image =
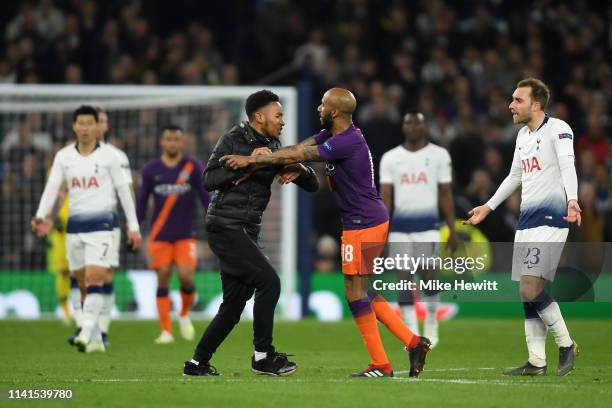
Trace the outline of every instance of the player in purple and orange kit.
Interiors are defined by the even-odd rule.
[[[223,159],[231,169],[251,168],[311,161],[325,161],[329,185],[334,193],[341,212],[343,228],[342,241],[342,268],[345,279],[345,295],[372,362],[365,370],[352,374],[357,377],[393,377],[393,372],[378,331],[377,319],[383,323],[409,350],[410,376],[415,378],[422,370],[431,343],[427,338],[414,335],[390,306],[383,297],[367,290],[368,275],[371,274],[373,258],[379,255],[387,239],[388,227],[388,213],[375,186],[373,166],[370,150],[361,131],[352,123],[352,115],[356,107],[356,100],[350,91],[340,88],[332,88],[325,93],[318,108],[324,130],[297,145],[281,149],[271,154],[250,157],[234,155],[226,155]],[[374,250],[368,250],[366,259],[362,260],[362,243],[378,243]]]
[[[195,337],[195,331],[189,316],[189,311],[195,297],[195,288],[193,279],[196,265],[196,242],[194,238],[195,226],[195,200],[198,196],[205,210],[208,206],[209,197],[202,184],[203,167],[200,162],[182,154],[184,141],[181,128],[174,126],[166,126],[162,131],[160,143],[163,152],[160,158],[149,162],[142,168],[142,180],[137,199],[137,219],[142,223],[145,218],[149,196],[153,193],[154,199],[153,221],[149,239],[149,248],[150,267],[156,270],[158,278],[157,305],[162,334],[154,341],[159,344],[166,344],[174,341],[171,323],[171,304],[169,294],[169,284],[173,265],[175,265],[180,282],[180,291],[182,303],[179,315],[179,324],[182,337],[190,341]]]

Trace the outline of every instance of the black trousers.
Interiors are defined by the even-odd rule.
[[[206,227],[209,234],[209,245],[220,261],[223,301],[216,315],[203,334],[195,350],[194,359],[200,362],[208,362],[216,350],[239,321],[246,303],[255,293],[254,308],[254,338],[253,343],[256,351],[264,352],[272,351],[274,313],[280,294],[280,279],[268,259],[262,252],[257,244],[256,237],[250,235],[243,229],[234,230],[210,225]]]

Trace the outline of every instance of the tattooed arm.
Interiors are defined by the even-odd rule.
[[[297,163],[312,161],[323,161],[316,145],[304,144],[290,146],[279,150],[271,154],[266,155],[252,156],[226,155],[221,158],[227,168],[235,170],[248,167],[254,165],[258,168],[276,165],[287,165]],[[313,141],[308,143],[314,143],[314,138]],[[308,138],[307,140],[301,143],[307,142]]]

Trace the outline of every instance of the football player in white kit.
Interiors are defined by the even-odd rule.
[[[576,344],[571,338],[557,303],[545,290],[546,281],[553,281],[564,244],[568,235],[568,223],[575,222],[580,226],[581,221],[580,208],[577,201],[577,177],[574,163],[573,132],[566,122],[546,115],[544,111],[550,96],[549,88],[540,79],[528,78],[518,82],[509,107],[515,123],[525,124],[518,132],[511,171],[488,203],[470,210],[471,217],[463,223],[475,225],[481,222],[489,213],[497,208],[517,188],[521,186],[521,209],[515,237],[512,271],[512,279],[520,281],[520,294],[525,313],[525,334],[529,358],[525,365],[503,372],[507,375],[545,375],[547,371],[545,348],[547,332],[551,332],[559,349],[557,376],[567,375],[573,368],[578,349]]]
[[[112,242],[109,250],[110,258],[110,267],[107,272],[104,282],[103,289],[103,295],[104,301],[99,320],[102,339],[106,348],[110,346],[108,335],[111,319],[111,314],[115,301],[113,282],[113,275],[114,271],[119,265],[121,242],[121,229],[118,225],[114,228]],[[124,151],[109,143],[106,139],[106,135],[109,129],[108,116],[106,112],[100,107],[96,107],[98,115],[98,140],[106,145],[115,151],[121,167],[129,186],[132,197],[134,197],[133,184],[133,180],[129,160]]]
[[[45,219],[49,214],[62,183],[66,183],[70,198],[67,228],[67,255],[70,269],[73,274],[84,271],[86,291],[87,295],[83,304],[83,311],[81,332],[74,342],[79,351],[105,351],[104,344],[97,339],[92,339],[92,335],[99,327],[99,318],[103,303],[103,287],[107,270],[111,267],[113,231],[117,224],[116,202],[119,197],[128,222],[128,240],[135,249],[141,244],[141,238],[134,203],[129,186],[115,151],[107,145],[98,142],[98,117],[96,109],[90,106],[81,106],[73,114],[73,130],[77,137],[77,142],[69,145],[57,152],[36,214],[32,221],[32,228],[40,237],[49,233]]]
[[[406,142],[384,153],[381,160],[379,179],[382,198],[390,214],[391,221],[389,237],[389,256],[402,255],[431,257],[439,254],[440,233],[439,228],[439,210],[441,209],[445,220],[450,230],[449,243],[453,248],[456,244],[455,218],[451,184],[452,178],[451,159],[447,150],[428,141],[424,114],[417,112],[405,114],[402,128]],[[432,349],[439,342],[437,312],[439,302],[439,292],[433,291],[425,291],[422,300],[428,310],[424,326],[424,336],[430,339]],[[418,335],[419,327],[412,293],[403,290],[398,295],[402,316],[410,329]],[[433,270],[421,269],[418,273],[423,280],[434,279],[437,271]],[[411,279],[410,272],[398,271],[398,279]]]

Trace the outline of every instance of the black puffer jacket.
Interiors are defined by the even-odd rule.
[[[277,150],[282,146],[278,139],[265,137],[257,132],[247,122],[243,122],[239,125],[235,126],[226,134],[220,138],[212,153],[205,170],[203,179],[206,190],[215,192],[208,208],[206,219],[207,226],[214,225],[230,228],[238,228],[245,227],[249,233],[258,234],[260,227],[263,213],[267,206],[271,195],[271,185],[276,175],[282,170],[283,166],[270,166],[257,171],[237,186],[232,183],[241,177],[244,171],[237,171],[225,168],[219,159],[227,154],[250,155],[255,148],[266,147],[273,151]],[[309,192],[317,192],[319,185],[318,180],[312,168],[306,167],[308,173],[296,179],[294,183]]]

